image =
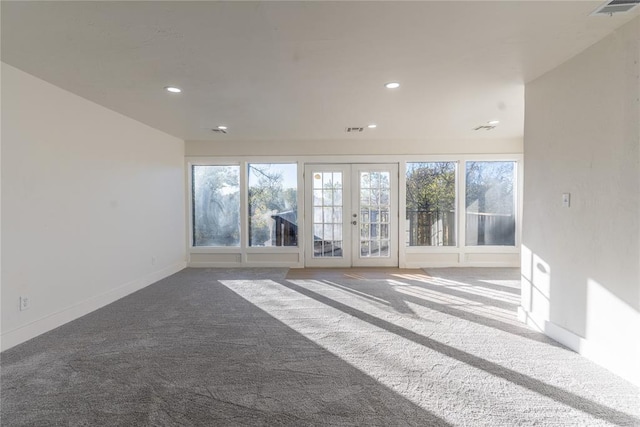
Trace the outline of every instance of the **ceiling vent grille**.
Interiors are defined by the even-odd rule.
[[[347,127],[346,129],[345,127],[345,132],[350,133],[357,133],[365,131],[363,127]]]
[[[215,133],[227,134],[227,131],[223,129],[214,128],[210,130]]]
[[[613,0],[607,2],[591,13],[591,16],[606,15],[610,16],[617,13],[624,13],[628,12],[640,4],[640,0]]]
[[[473,129],[477,131],[480,130],[485,130],[490,131],[488,130],[492,130],[497,126],[487,125],[482,125],[484,126],[479,126]]]

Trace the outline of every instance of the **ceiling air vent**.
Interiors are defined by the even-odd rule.
[[[211,132],[223,134],[227,134],[227,131],[223,129],[214,128],[210,130],[213,131]]]
[[[591,16],[606,15],[610,16],[616,13],[625,13],[629,11],[635,7],[640,4],[640,0],[613,0],[607,2],[591,13]]]
[[[363,127],[347,127],[346,129],[345,127],[345,132],[350,133],[357,133],[365,131]]]
[[[488,130],[492,130],[497,126],[487,125],[482,125],[477,127],[473,129],[477,131],[480,130],[485,130],[490,131]]]

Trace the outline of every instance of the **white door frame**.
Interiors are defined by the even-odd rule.
[[[357,224],[352,224],[352,266],[387,267],[398,267],[399,241],[399,210],[398,195],[399,191],[398,182],[398,164],[394,163],[387,164],[352,164],[352,187],[356,193],[352,197],[352,209],[351,220],[357,219]],[[360,206],[362,202],[361,194],[368,190],[361,188],[362,181],[360,175],[369,172],[387,172],[389,176],[388,187],[388,195],[382,205],[388,207],[385,215],[384,224],[371,224],[366,231],[363,223],[366,219],[364,213],[369,210],[364,206]],[[388,236],[389,246],[382,256],[361,256],[362,245],[361,239],[366,242],[366,238],[361,238],[361,232],[373,233],[376,229],[376,238],[383,239],[382,233]],[[385,190],[372,190],[371,193],[383,193]],[[358,218],[353,218],[354,212]],[[382,243],[387,240],[378,240]],[[379,211],[381,215],[384,208]],[[383,226],[387,230],[382,230]],[[375,240],[370,243],[375,244]],[[388,252],[388,256],[383,255]],[[371,202],[374,204],[379,202]]]
[[[350,248],[351,236],[351,226],[349,222],[351,211],[351,187],[350,183],[351,173],[351,164],[305,164],[305,204],[304,208],[305,216],[304,238],[305,246],[305,267],[351,267],[351,250],[342,251],[343,245]],[[339,181],[340,191],[334,191],[330,189],[325,191],[322,187],[330,187]],[[314,256],[319,252],[323,256]],[[338,247],[337,241],[342,242]]]
[[[304,265],[309,267],[394,266],[398,266],[399,239],[398,220],[399,205],[398,200],[398,163],[392,163],[325,163],[319,164],[305,163],[304,202],[305,221],[304,232]],[[361,256],[360,239],[362,231],[361,221],[367,218],[362,215],[360,204],[360,173],[366,171],[389,171],[389,186],[390,190],[388,227],[389,239],[388,256]],[[331,186],[337,177],[328,173],[341,173],[341,191],[323,191],[322,186]],[[380,226],[371,223],[370,229],[380,233]],[[314,256],[319,253],[325,254],[322,256]]]

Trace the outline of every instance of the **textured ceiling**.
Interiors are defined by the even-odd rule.
[[[523,136],[524,84],[570,58],[633,18],[638,12],[610,17],[589,17],[602,1],[526,1],[322,2],[1,2],[2,61],[118,112],[186,140],[326,140],[364,137],[368,139],[437,139],[510,138]],[[379,128],[357,135],[345,134],[344,127],[363,126],[375,122]],[[473,131],[493,118],[502,122],[494,131]],[[222,123],[230,128],[228,135],[218,135],[208,130]],[[172,96],[162,89],[168,85],[180,86],[184,93]],[[400,81],[401,88],[392,92],[382,86],[387,81]]]

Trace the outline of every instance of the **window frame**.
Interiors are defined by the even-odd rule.
[[[399,247],[400,266],[408,268],[436,267],[445,266],[505,266],[507,262],[500,261],[500,259],[510,257],[514,260],[516,255],[519,263],[522,220],[523,154],[503,154],[414,155],[401,156],[399,180],[399,212],[401,219],[406,213],[406,177],[407,163],[457,162],[456,191],[457,228],[455,246],[406,246],[404,241]],[[511,246],[490,245],[480,246],[466,246],[466,179],[465,175],[467,163],[479,161],[513,161],[515,165],[514,177],[516,181],[514,186],[515,232],[515,244]],[[407,233],[405,221],[400,221],[399,231],[403,237]],[[415,261],[429,258],[433,259],[427,262]],[[515,266],[515,261],[508,263]]]
[[[518,178],[518,162],[513,160],[497,160],[493,159],[489,160],[471,160],[467,159],[464,163],[464,170],[461,174],[461,179],[463,176],[465,180],[464,187],[465,192],[460,194],[462,199],[461,204],[464,208],[462,216],[464,216],[464,224],[465,228],[463,233],[465,239],[463,247],[470,248],[488,247],[495,248],[511,248],[519,246],[518,237],[518,226],[520,215],[519,216],[520,210],[518,204],[519,179]],[[513,171],[512,178],[515,182],[513,184],[513,201],[513,214],[515,222],[514,233],[514,245],[469,245],[467,242],[468,239],[466,227],[467,211],[466,201],[467,196],[466,173],[468,163],[492,163],[490,162],[513,163]]]
[[[459,197],[459,176],[458,171],[460,166],[460,161],[456,160],[446,160],[438,159],[440,160],[418,161],[406,161],[404,164],[404,191],[405,191],[403,215],[400,215],[403,219],[405,229],[404,232],[404,236],[407,236],[406,223],[407,201],[406,192],[408,164],[450,163],[454,165],[454,236],[455,245],[408,245],[405,237],[402,245],[406,248],[458,248],[460,244],[460,233],[458,229],[459,225],[459,205],[458,201]]]
[[[187,264],[196,267],[231,267],[235,266],[292,267],[303,267],[305,254],[305,184],[304,171],[307,164],[320,163],[398,163],[398,212],[401,219],[398,223],[398,267],[403,268],[415,268],[461,266],[519,266],[522,220],[523,154],[508,154],[491,154],[355,155],[289,155],[185,156],[186,210],[186,240]],[[448,161],[457,163],[456,209],[457,213],[456,246],[416,246],[410,247],[405,245],[406,225],[402,219],[406,214],[406,163],[421,162],[428,163]],[[467,161],[514,161],[516,170],[514,174],[516,181],[514,194],[516,215],[516,233],[514,246],[466,246],[466,237],[463,233],[466,229],[465,217],[462,213],[466,212],[465,202],[466,184],[464,175]],[[297,164],[298,184],[297,198],[298,208],[298,246],[248,247],[248,163],[293,163]],[[193,246],[192,201],[192,165],[240,165],[240,194],[241,242],[239,247],[211,247]]]
[[[264,250],[268,248],[272,248],[269,250],[280,250],[283,248],[295,248],[297,251],[300,247],[300,241],[301,237],[300,220],[301,216],[300,213],[304,214],[304,209],[300,206],[301,194],[299,193],[304,193],[304,187],[301,192],[299,179],[300,171],[300,162],[294,161],[245,161],[246,173],[246,190],[245,194],[246,200],[246,215],[247,219],[246,226],[246,249],[260,249]],[[264,164],[295,165],[296,169],[297,183],[296,193],[297,213],[297,224],[298,230],[297,245],[293,246],[252,246],[250,243],[250,226],[249,203],[249,169],[251,164]],[[282,251],[286,253],[291,251]],[[242,196],[242,188],[241,190],[241,198]]]
[[[296,164],[297,170],[297,198],[298,208],[303,202],[303,191],[299,191],[303,183],[303,179],[301,171],[302,163],[295,158],[288,156],[271,157],[263,156],[250,157],[244,156],[209,156],[205,157],[187,157],[185,172],[186,194],[186,213],[187,217],[186,226],[186,242],[188,265],[196,265],[213,266],[212,263],[191,261],[191,255],[223,254],[236,256],[238,262],[233,261],[216,263],[214,265],[226,266],[251,265],[247,260],[247,254],[262,254],[267,253],[298,254],[302,255],[303,235],[299,232],[298,239],[298,246],[265,246],[253,247],[249,246],[248,227],[249,218],[248,211],[248,172],[249,164],[256,163],[289,164]],[[240,166],[240,174],[239,180],[240,190],[240,246],[194,246],[193,200],[193,179],[192,170],[193,166]],[[302,263],[288,263],[286,265],[302,266]],[[298,226],[300,230],[301,217],[299,213]],[[276,266],[281,265],[276,262]]]

